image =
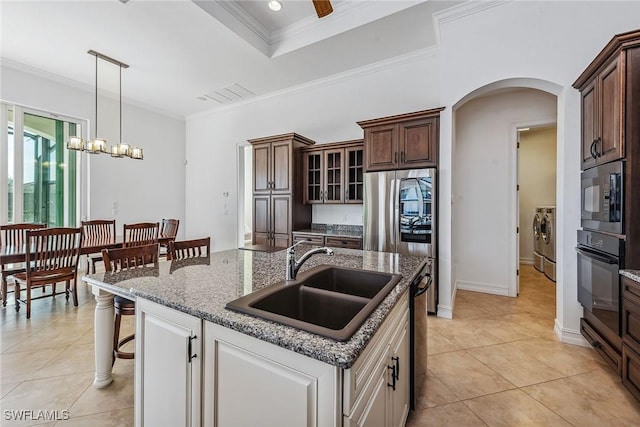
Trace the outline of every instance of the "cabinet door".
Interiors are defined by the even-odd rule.
[[[396,169],[399,161],[398,156],[397,144],[398,138],[398,124],[374,126],[365,129],[364,134],[365,156],[366,171],[387,170]]]
[[[623,276],[622,281],[623,294],[622,307],[622,336],[624,343],[633,348],[636,352],[640,352],[640,283],[631,280]]]
[[[435,118],[429,118],[403,122],[399,124],[399,168],[412,168],[433,167],[437,166],[438,126],[439,119]]]
[[[323,199],[323,162],[324,158],[323,151],[314,151],[310,152],[306,152],[303,157],[304,161],[304,203],[322,203]]]
[[[623,123],[622,89],[624,86],[624,77],[622,73],[623,67],[620,66],[620,59],[618,58],[608,65],[598,77],[600,89],[599,97],[600,101],[599,113],[601,117],[600,131],[599,154],[598,163],[604,163],[624,157],[624,151],[622,135]]]
[[[202,327],[199,319],[140,298],[136,303],[136,349],[135,362],[136,366],[135,397],[137,410],[135,415],[137,426],[201,426],[200,404],[201,394]]]
[[[271,185],[270,167],[271,163],[271,143],[266,143],[264,144],[257,144],[253,146],[253,193],[269,193]]]
[[[409,326],[406,320],[400,326],[395,335],[392,342],[390,363],[395,366],[395,373],[396,377],[395,390],[390,390],[391,400],[391,409],[390,413],[391,419],[391,426],[396,427],[404,427],[409,411],[410,378],[409,373],[410,361],[409,338]]]
[[[390,371],[388,371],[386,364],[381,364],[378,369],[376,375],[373,379],[373,385],[372,394],[365,400],[363,399],[354,409],[351,415],[347,417],[345,415],[344,424],[345,427],[374,427],[387,426],[389,418],[388,392],[389,388],[389,383]]]
[[[345,175],[346,184],[345,203],[363,203],[363,191],[364,153],[362,147],[355,148],[348,148],[345,150],[346,162],[346,167]]]
[[[271,196],[267,195],[262,196],[253,196],[253,244],[262,245],[269,245],[270,238],[270,234],[272,230],[271,223]]]
[[[293,159],[292,144],[287,141],[283,142],[276,142],[272,143],[272,168],[271,172],[272,186],[272,194],[281,193],[292,193],[292,179]]]
[[[336,150],[326,150],[324,153],[324,203],[332,204],[333,203],[343,203],[344,199],[344,149],[338,149]]]
[[[581,138],[582,142],[581,163],[581,169],[584,170],[590,167],[595,166],[597,155],[595,151],[595,146],[599,132],[597,114],[597,97],[596,78],[589,85],[585,87],[581,93],[581,107],[582,121]]]
[[[271,244],[278,247],[287,247],[291,245],[291,196],[287,195],[274,195],[271,199],[271,203],[272,209],[271,213],[273,238],[274,240]]]
[[[622,382],[639,401],[640,399],[640,354],[636,353],[632,348],[623,343],[622,356]]]

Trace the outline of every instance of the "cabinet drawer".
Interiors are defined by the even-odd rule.
[[[581,318],[580,329],[582,334],[585,338],[615,371],[619,374],[621,373],[621,357],[612,346],[609,345],[606,340],[602,338],[598,332],[590,326],[588,322]]]
[[[634,348],[638,352],[640,352],[640,306],[630,299],[628,298],[624,298],[622,308],[622,334],[623,342],[627,345]]]
[[[336,237],[325,237],[325,245],[331,247],[341,248],[362,249],[362,240],[358,238]]]
[[[639,401],[640,399],[640,354],[631,349],[630,347],[623,343],[622,358],[622,382]]]
[[[640,283],[634,281],[626,277],[622,277],[622,297],[630,300],[640,306]]]
[[[301,241],[307,241],[308,244],[312,245],[323,246],[325,245],[323,236],[320,236],[311,234],[297,233],[292,233],[293,237],[293,242],[294,244]]]

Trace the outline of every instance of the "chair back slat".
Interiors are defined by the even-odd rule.
[[[40,223],[19,223],[17,224],[8,224],[0,226],[0,246],[7,246],[20,247],[26,245],[26,231],[46,228],[48,224]]]
[[[146,223],[124,224],[123,233],[123,247],[139,246],[153,244],[158,244],[159,223]]]
[[[179,226],[179,219],[163,219],[160,234],[161,237],[176,238]]]
[[[112,273],[144,267],[150,264],[158,267],[158,256],[159,252],[157,243],[153,244],[114,249],[103,249],[102,254],[106,272]]]
[[[210,253],[210,237],[184,241],[173,241],[169,242],[169,251],[171,254],[173,260],[177,260],[198,257],[207,257]]]
[[[57,272],[63,270],[76,270],[79,257],[82,234],[81,228],[68,228],[60,227],[58,228],[45,228],[37,230],[28,230],[26,233],[26,254],[31,254],[32,259],[26,271],[27,277]]]
[[[116,231],[116,220],[89,220],[87,221],[82,221],[81,226],[83,230],[83,237],[85,241],[111,241],[115,239]]]

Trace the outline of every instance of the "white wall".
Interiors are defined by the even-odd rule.
[[[185,121],[139,107],[123,103],[123,141],[144,148],[144,160],[116,159],[104,154],[91,156],[83,153],[88,164],[88,185],[89,191],[88,216],[93,219],[102,218],[116,218],[119,229],[124,223],[143,221],[160,221],[163,217],[177,218],[181,220],[179,235],[183,236],[187,228],[184,211],[185,204],[184,193]],[[0,98],[4,101],[83,119],[90,119],[93,124],[95,95],[92,89],[47,78],[3,64],[1,69]],[[118,104],[117,100],[101,97],[99,103],[98,128],[110,144],[118,140],[119,135]],[[115,214],[113,208],[115,201],[117,206]]]
[[[456,111],[456,152],[453,159],[454,181],[454,207],[452,219],[454,255],[453,263],[456,270],[457,288],[463,289],[515,296],[515,272],[518,267],[515,259],[511,262],[517,248],[510,244],[515,233],[514,214],[516,208],[515,177],[516,128],[526,122],[554,121],[556,116],[556,97],[538,90],[524,89],[495,95],[476,98],[466,103]]]
[[[364,69],[245,104],[233,106],[221,111],[195,115],[187,119],[187,160],[186,181],[187,185],[186,206],[187,222],[195,228],[193,233],[212,236],[214,251],[237,247],[237,222],[239,216],[237,210],[237,145],[248,139],[290,132],[296,132],[319,143],[362,138],[363,132],[357,121],[435,107],[439,106],[438,63],[433,51],[425,51],[384,66]],[[325,207],[314,208],[314,221],[335,223],[346,214],[350,224],[362,217],[357,208],[342,207],[337,215]],[[224,198],[223,193],[229,191],[230,197]]]
[[[519,222],[520,226],[519,249],[520,263],[532,264],[534,245],[532,225],[536,207],[543,206],[556,206],[556,138],[557,128],[549,127],[520,132],[519,167]]]
[[[455,286],[455,273],[452,263],[452,252],[456,251],[451,238],[451,185],[457,174],[452,162],[456,137],[454,133],[455,108],[463,103],[466,96],[479,89],[503,80],[508,85],[545,88],[558,96],[557,209],[558,219],[557,252],[557,290],[556,333],[566,342],[584,343],[579,332],[579,319],[583,311],[577,301],[576,280],[575,231],[579,226],[579,197],[580,103],[579,93],[570,85],[601,50],[614,34],[640,28],[640,9],[637,2],[580,2],[579,8],[575,2],[543,2],[509,1],[492,3],[469,2],[439,15],[441,48],[440,64],[441,102],[447,108],[441,116],[440,185],[440,291],[439,314],[451,315]]]

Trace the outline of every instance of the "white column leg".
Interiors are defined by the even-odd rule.
[[[95,311],[94,329],[95,357],[95,363],[96,369],[94,383],[95,388],[103,388],[109,385],[112,381],[112,363],[113,347],[114,325],[114,295],[93,285],[92,291],[95,296],[97,303]]]

